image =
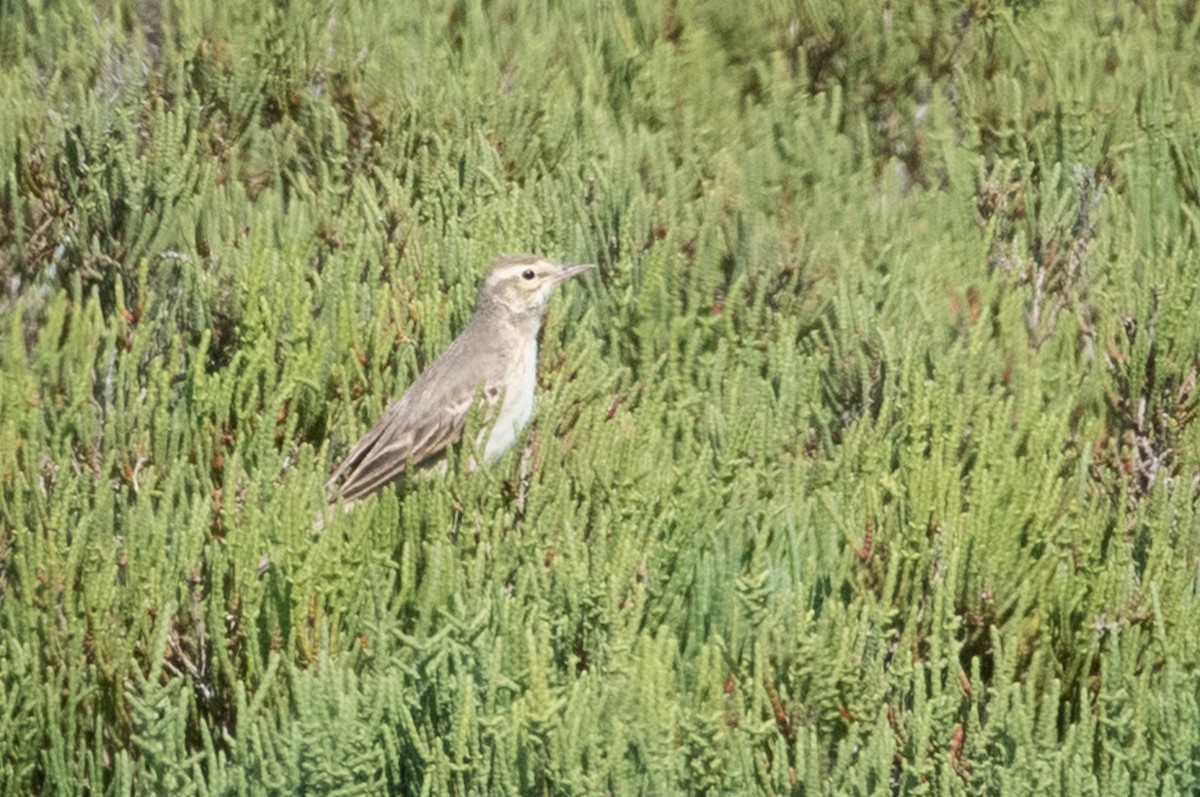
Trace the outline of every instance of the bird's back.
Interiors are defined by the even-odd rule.
[[[508,357],[484,326],[473,321],[434,362],[429,365],[397,400],[391,404],[377,423],[351,451],[331,476],[326,487],[332,499],[357,500],[384,486],[402,473],[410,465],[417,466],[436,456],[460,439],[473,399],[480,394],[485,401],[493,402],[501,396]]]

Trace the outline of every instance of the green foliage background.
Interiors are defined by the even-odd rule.
[[[1200,790],[1200,430],[1195,421],[1200,350],[1200,7],[1185,2],[611,2],[121,2],[0,2],[0,794],[558,794],[1193,794]],[[525,443],[490,470],[415,483],[313,529],[329,467],[469,318],[476,282],[492,255],[525,249],[602,266],[555,298],[544,332],[540,404]]]

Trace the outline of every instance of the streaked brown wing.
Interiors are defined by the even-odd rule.
[[[332,474],[326,485],[332,503],[340,498],[347,501],[360,499],[385,486],[402,473],[410,462],[416,466],[460,439],[466,420],[470,401],[446,407],[432,413],[411,412],[411,408],[402,400],[392,406],[369,433],[360,441]],[[344,476],[344,480],[339,487],[336,482]]]
[[[509,364],[504,350],[497,350],[495,336],[486,328],[477,326],[473,321],[388,409],[376,425],[353,449],[333,473],[326,486],[332,502],[342,499],[350,501],[364,497],[385,486],[403,472],[409,464],[418,465],[460,439],[472,404],[481,389],[486,402],[494,403],[500,395],[498,388]]]

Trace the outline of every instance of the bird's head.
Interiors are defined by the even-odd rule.
[[[477,299],[477,310],[486,310],[503,313],[515,320],[529,318],[540,319],[550,295],[557,284],[594,267],[592,264],[563,266],[540,256],[531,254],[518,254],[499,257],[492,262],[480,287]]]

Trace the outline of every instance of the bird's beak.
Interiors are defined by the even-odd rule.
[[[555,283],[559,283],[577,275],[592,269],[596,267],[595,264],[581,264],[564,267],[560,273],[555,277]]]

